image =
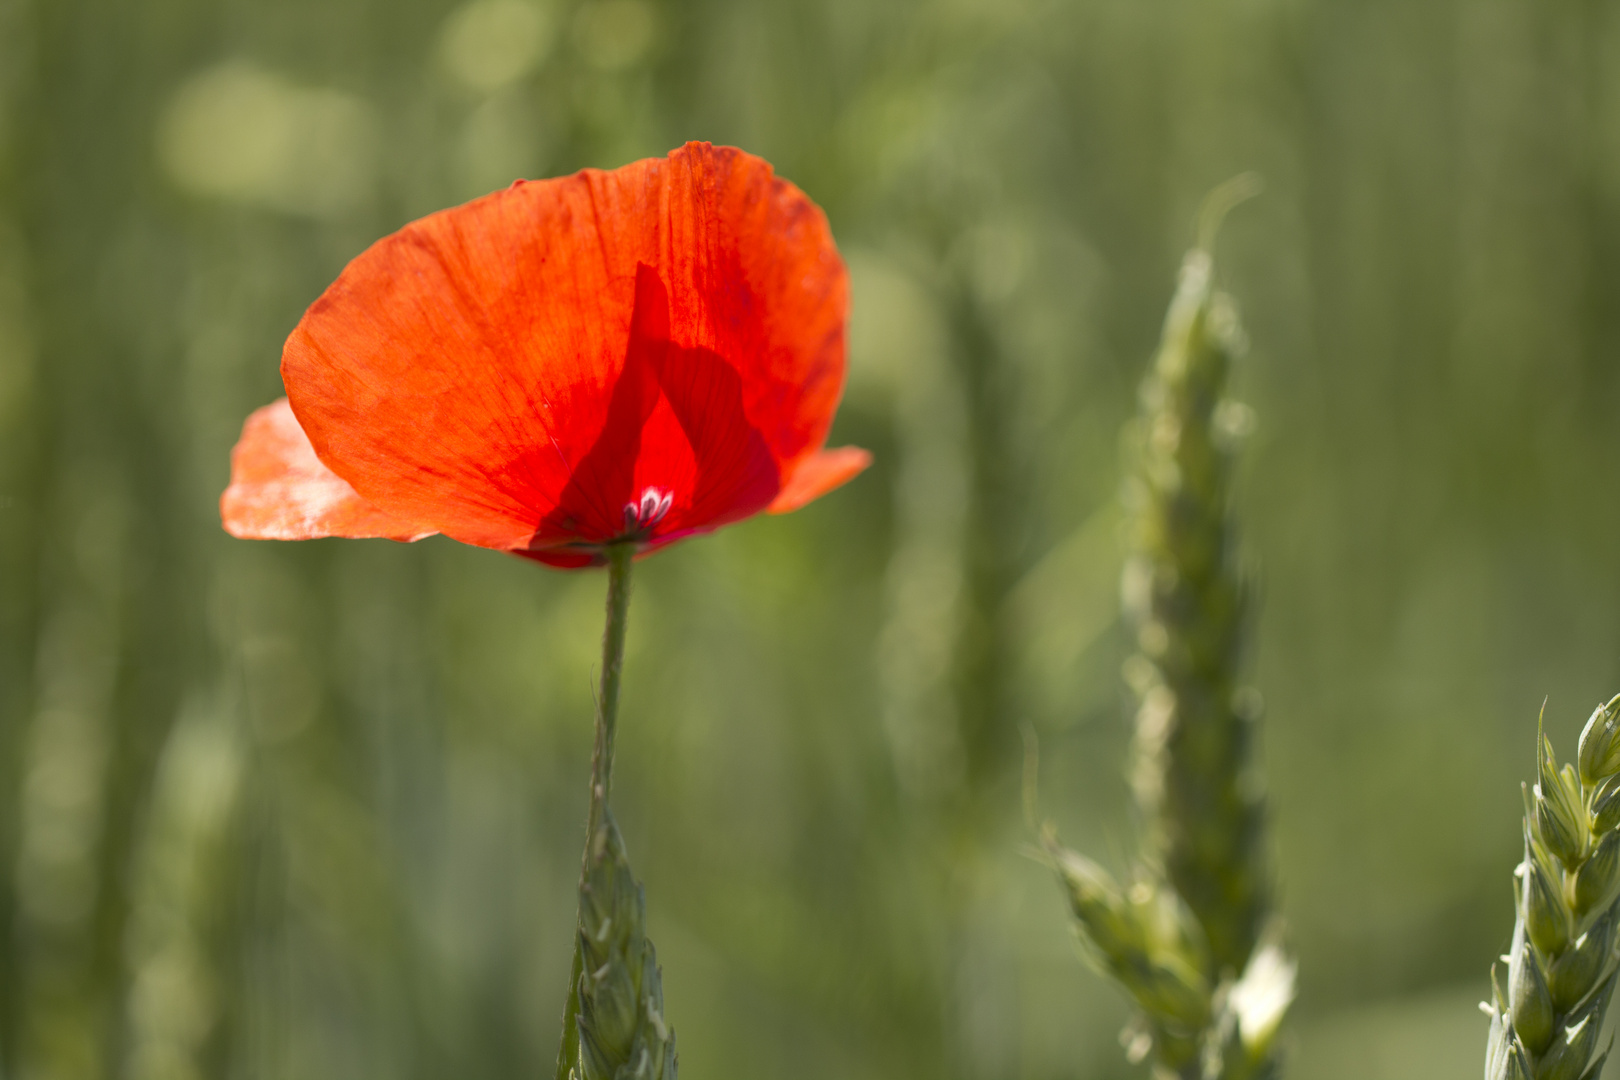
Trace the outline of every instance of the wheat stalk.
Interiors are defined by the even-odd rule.
[[[1617,977],[1614,950],[1620,904],[1620,699],[1620,695],[1594,710],[1580,737],[1577,762],[1559,767],[1544,731],[1538,731],[1538,780],[1525,790],[1524,859],[1516,869],[1516,917],[1510,953],[1501,959],[1508,965],[1506,994],[1492,968],[1492,1001],[1481,1005],[1491,1018],[1485,1065],[1485,1080],[1598,1080],[1609,1050],[1598,1053],[1600,1030]]]
[[[1256,709],[1236,682],[1248,592],[1237,564],[1229,506],[1234,450],[1248,413],[1225,396],[1229,370],[1245,346],[1234,304],[1212,285],[1214,233],[1225,210],[1256,190],[1254,177],[1241,177],[1211,194],[1201,219],[1200,245],[1186,255],[1153,366],[1142,387],[1137,467],[1126,488],[1135,524],[1121,589],[1138,650],[1125,667],[1138,699],[1132,784],[1146,830],[1143,856],[1128,885],[1117,882],[1096,864],[1060,847],[1049,830],[1044,844],[1068,891],[1085,951],[1139,1005],[1140,1017],[1124,1035],[1128,1056],[1139,1061],[1150,1054],[1161,1077],[1234,1080],[1275,1075],[1275,1036],[1293,995],[1294,964],[1268,927],[1272,916],[1263,842],[1263,807],[1252,759]]]

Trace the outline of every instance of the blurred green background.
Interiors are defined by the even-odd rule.
[[[568,962],[604,582],[445,542],[240,543],[219,530],[215,505],[244,415],[277,396],[280,341],[349,257],[409,219],[524,177],[621,164],[699,137],[761,153],[825,207],[854,275],[853,367],[834,440],[873,448],[878,465],[853,485],[789,518],[755,520],[643,562],[632,617],[617,791],[689,1077],[1121,1078],[1122,1003],[1076,959],[1057,886],[1019,847],[1020,723],[1040,732],[1043,806],[1071,845],[1114,860],[1131,845],[1117,605],[1119,441],[1203,192],[1240,170],[1259,169],[1269,191],[1234,214],[1221,240],[1219,277],[1241,302],[1253,348],[1236,385],[1258,412],[1237,502],[1263,598],[1251,672],[1268,705],[1265,756],[1283,901],[1303,968],[1292,1077],[1475,1077],[1483,1057],[1485,969],[1509,935],[1519,779],[1530,776],[1538,708],[1565,754],[1591,705],[1620,687],[1620,11],[1600,0],[407,0],[0,0],[0,1069],[10,1080],[484,1078],[550,1075]]]

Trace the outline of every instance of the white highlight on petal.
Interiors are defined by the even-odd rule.
[[[239,538],[269,540],[300,540],[333,535],[387,537],[403,541],[415,541],[435,534],[433,529],[424,530],[386,516],[364,500],[352,486],[321,463],[286,399],[282,399],[250,415],[233,458],[233,479],[221,499],[222,522],[228,533]]]
[[[249,488],[232,484],[232,493],[247,503],[271,509],[273,515],[259,526],[255,538],[287,540],[303,539],[321,530],[322,523],[347,503],[360,498],[352,487],[320,462],[290,407],[276,409],[268,414],[269,426],[284,448],[285,478],[258,483]]]

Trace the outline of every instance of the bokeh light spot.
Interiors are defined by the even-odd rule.
[[[303,87],[280,75],[240,60],[232,60],[195,76],[178,88],[158,127],[158,156],[171,181],[188,193],[313,217],[341,216],[363,203],[371,192],[374,178],[374,120],[365,101],[337,90]]]
[[[596,0],[581,7],[574,24],[574,41],[580,53],[589,64],[603,71],[616,71],[629,68],[645,58],[655,41],[658,25],[656,13],[645,0]]]
[[[491,93],[515,83],[536,70],[548,54],[552,41],[552,20],[549,10],[523,0],[477,0],[458,9],[446,22],[440,40],[440,58],[445,69],[465,87],[483,93]]]

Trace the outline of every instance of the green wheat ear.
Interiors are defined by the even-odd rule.
[[[1580,737],[1577,764],[1557,765],[1551,745],[1538,723],[1538,780],[1525,790],[1525,857],[1515,871],[1516,918],[1510,953],[1504,957],[1507,981],[1505,994],[1496,968],[1492,968],[1493,1000],[1481,1006],[1492,1019],[1486,1053],[1485,1080],[1598,1080],[1609,1050],[1598,1051],[1600,1030],[1616,980],[1615,940],[1620,908],[1620,698],[1596,708]]]
[[[1141,1016],[1123,1038],[1132,1061],[1152,1057],[1157,1075],[1192,1080],[1243,1080],[1276,1075],[1276,1034],[1293,997],[1295,971],[1271,911],[1261,794],[1253,758],[1257,703],[1236,681],[1249,604],[1229,511],[1234,454],[1251,414],[1225,396],[1229,371],[1246,346],[1233,302],[1214,288],[1211,245],[1222,214],[1258,189],[1256,178],[1244,175],[1211,193],[1200,221],[1200,245],[1185,258],[1154,363],[1142,386],[1140,415],[1131,430],[1138,460],[1125,490],[1133,525],[1121,592],[1137,649],[1125,672],[1139,699],[1132,783],[1145,831],[1143,855],[1128,885],[1117,883],[1092,862],[1059,847],[1049,831],[1044,846],[1067,889],[1085,953],[1137,1003]]]
[[[1222,414],[1239,411],[1222,396],[1230,366],[1244,345],[1232,302],[1211,289],[1212,261],[1197,249],[1186,258],[1155,368],[1144,384],[1140,466],[1128,493],[1136,504],[1136,534],[1121,588],[1139,652],[1127,671],[1139,697],[1133,786],[1144,817],[1150,854],[1204,928],[1215,968],[1240,971],[1258,938],[1268,902],[1259,786],[1249,781],[1253,719],[1235,680],[1248,601],[1246,585],[1237,568],[1228,509],[1233,440],[1222,429]]]
[[[578,1059],[570,1074],[571,1080],[677,1080],[674,1032],[664,1019],[661,974],[653,944],[646,938],[644,890],[630,870],[622,839],[610,811],[604,811],[604,819],[591,836],[581,888],[579,937],[578,1014]]]

